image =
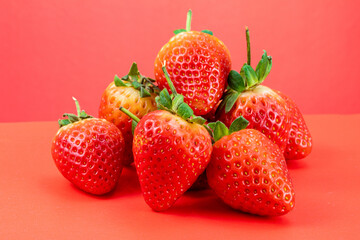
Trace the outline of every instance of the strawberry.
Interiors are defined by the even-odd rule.
[[[158,105],[161,110],[154,111],[144,116],[141,120],[132,115],[135,127],[135,122],[137,122],[134,132],[133,149],[134,161],[145,202],[155,211],[162,211],[170,208],[183,193],[188,190],[195,181],[199,175],[201,175],[209,162],[212,149],[211,138],[207,130],[204,126],[205,119],[193,115],[192,109],[183,101],[184,97],[177,93],[166,72],[167,78],[172,91],[172,98],[166,89],[162,90],[157,100]],[[125,109],[120,109],[130,115],[131,117],[131,113]]]
[[[304,158],[309,155],[312,149],[312,139],[309,130],[301,113],[299,109],[293,100],[279,91],[275,91],[286,101],[288,107],[288,111],[290,111],[290,123],[291,125],[289,133],[289,137],[284,154],[286,160],[291,160],[300,159]]]
[[[77,109],[77,115],[71,114],[63,114],[69,118],[60,120],[59,121],[60,128],[52,141],[52,146],[51,153],[57,167],[63,176],[80,189],[86,192],[97,195],[105,194],[114,189],[122,171],[122,161],[124,150],[124,139],[120,130],[114,125],[106,120],[92,117],[81,111],[78,101],[74,98]]]
[[[207,180],[206,173],[206,169],[197,179],[194,183],[189,190],[203,190],[209,188],[209,186]]]
[[[212,123],[211,128],[214,129],[214,138],[215,142],[210,162],[206,171],[209,185],[224,202],[235,209],[254,214],[265,216],[276,216],[285,214],[294,208],[294,191],[283,154],[280,148],[259,131],[252,129],[244,129],[249,122],[242,117],[238,117],[232,124],[229,129],[221,122]]]
[[[146,114],[157,109],[155,99],[158,88],[152,83],[154,80],[145,77],[140,74],[136,63],[133,63],[128,74],[128,75],[120,79],[116,74],[113,82],[111,82],[102,95],[99,111],[99,117],[103,118],[116,125],[121,131],[125,140],[125,150],[124,165],[128,165],[133,162],[132,147],[132,141],[133,137],[131,131],[131,119],[125,114],[119,110],[120,105],[134,113],[137,117],[141,118]]]
[[[230,72],[228,80],[229,87],[226,92],[216,114],[216,118],[228,126],[238,117],[242,116],[249,121],[248,129],[249,128],[258,130],[279,146],[282,151],[284,151],[288,140],[288,132],[290,127],[289,116],[286,101],[275,92],[266,86],[260,85],[269,73],[272,65],[272,58],[264,51],[262,58],[256,68],[256,72],[250,65],[250,45],[248,28],[246,31],[248,46],[248,62],[244,65],[239,73],[233,70]]]
[[[223,94],[226,86],[226,80],[231,69],[231,61],[230,54],[225,45],[208,30],[204,30],[201,32],[190,30],[191,20],[191,11],[189,9],[186,29],[174,30],[175,35],[162,47],[157,56],[155,62],[155,78],[160,88],[166,88],[171,91],[162,70],[163,62],[167,62],[166,68],[178,93],[184,95],[184,100],[193,110],[196,115],[204,115],[210,112],[218,102]]]

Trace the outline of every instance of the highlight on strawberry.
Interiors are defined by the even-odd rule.
[[[174,31],[175,35],[162,47],[157,56],[155,62],[155,67],[154,72],[156,81],[161,89],[166,88],[171,91],[162,69],[164,60],[167,62],[166,68],[177,92],[183,96],[185,101],[193,110],[196,115],[202,116],[207,114],[216,106],[224,92],[227,78],[231,69],[231,59],[229,51],[222,41],[215,37],[212,32],[208,30],[204,30],[200,32],[191,30],[191,25],[192,13],[190,9],[187,16],[186,29],[179,29]]]
[[[233,208],[248,213],[265,216],[273,216],[284,215],[293,209],[295,201],[294,198],[294,191],[283,154],[277,145],[271,142],[265,135],[258,131],[253,129],[245,129],[249,123],[245,118],[239,117],[233,121],[228,129],[221,121],[207,124],[213,130],[215,143],[213,149],[210,162],[206,170],[208,183],[218,196],[227,204]]]
[[[65,118],[59,120],[60,128],[53,139],[51,151],[53,159],[58,169],[64,177],[80,189],[91,194],[100,195],[107,193],[114,189],[119,179],[123,165],[122,165],[125,147],[124,139],[120,130],[113,124],[103,119],[95,118],[85,113],[81,108],[77,100],[73,98],[76,104],[77,114],[63,114]]]
[[[133,118],[134,135],[133,146],[134,161],[144,199],[147,204],[155,211],[162,211],[170,208],[183,193],[189,189],[197,179],[204,171],[209,162],[212,149],[211,138],[208,131],[204,125],[205,119],[194,115],[192,110],[189,105],[184,102],[184,97],[180,94],[178,94],[169,77],[164,63],[163,70],[172,92],[171,96],[166,88],[162,90],[156,100],[158,104],[159,110],[150,113],[139,119],[130,112],[124,108],[119,108]]]
[[[125,166],[130,165],[133,161],[132,146],[131,119],[125,114],[119,110],[121,106],[133,112],[137,117],[141,118],[148,113],[157,109],[155,99],[159,92],[158,87],[154,84],[155,80],[141,75],[135,62],[134,62],[131,67],[128,74],[121,78],[116,75],[115,74],[114,81],[109,84],[102,96],[99,111],[99,117],[105,119],[114,124],[121,130],[125,140],[125,156],[123,161]]]
[[[246,28],[247,50],[248,59],[239,72],[232,70],[229,75],[228,82],[228,87],[216,114],[216,119],[219,120],[229,127],[234,120],[240,116],[242,116],[249,121],[248,128],[255,129],[261,132],[273,142],[279,146],[283,153],[289,138],[290,120],[290,114],[288,110],[286,101],[271,89],[261,84],[268,75],[272,66],[272,59],[265,51],[255,70],[251,66],[250,40],[248,28]]]

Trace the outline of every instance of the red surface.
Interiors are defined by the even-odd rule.
[[[304,113],[360,113],[358,72],[360,49],[358,45],[360,38],[360,16],[358,12],[360,1],[322,0],[268,1],[264,0],[256,1],[235,0],[227,1],[186,0],[172,1],[119,1],[115,0],[103,1],[75,1],[71,0],[53,1],[41,0],[27,1],[19,0],[7,1],[0,1],[0,121],[57,120],[62,113],[73,109],[73,102],[70,96],[76,96],[89,112],[96,115],[102,92],[113,78],[114,74],[125,75],[133,61],[137,61],[143,74],[153,77],[153,64],[158,51],[170,38],[173,30],[185,26],[186,12],[190,7],[193,11],[193,30],[210,29],[225,43],[231,52],[234,69],[239,69],[245,61],[246,53],[245,47],[244,26],[248,25],[250,29],[254,63],[258,61],[262,53],[262,49],[266,49],[273,58],[273,70],[264,84],[282,91],[294,99]]]
[[[57,122],[15,123],[0,123],[0,239],[7,239],[181,239],[354,239],[358,239],[360,232],[358,225],[360,221],[360,196],[359,165],[360,153],[358,149],[360,129],[360,115],[311,115],[305,117],[314,139],[314,148],[312,154],[306,159],[288,163],[296,193],[296,204],[294,210],[287,215],[275,218],[262,218],[235,211],[223,204],[210,190],[187,193],[168,211],[161,213],[154,212],[146,204],[142,198],[134,169],[125,169],[120,179],[120,183],[114,192],[104,197],[95,197],[78,190],[60,175],[51,158],[50,150],[51,140],[57,130]]]

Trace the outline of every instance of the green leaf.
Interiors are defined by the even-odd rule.
[[[172,105],[172,100],[169,94],[169,93],[165,87],[160,93],[158,100],[161,105],[169,109],[171,109]]]
[[[206,33],[213,36],[213,32],[209,30],[203,30],[200,32]]]
[[[229,131],[230,135],[231,133],[239,131],[246,128],[248,126],[249,122],[250,121],[246,120],[243,116],[241,116],[239,117],[233,121],[231,125],[230,126]]]
[[[183,95],[179,95],[181,94],[177,95],[173,98],[172,103],[172,110],[177,111],[178,108],[180,104],[184,102],[184,98]]]
[[[223,95],[222,99],[223,99],[220,104],[217,110],[216,111],[216,112],[222,110],[225,106],[231,93],[235,92],[234,91],[230,89],[227,89],[225,93]]]
[[[129,79],[129,75],[126,75],[122,77],[121,80],[123,80],[128,81]]]
[[[181,117],[186,120],[187,119],[192,116],[193,116],[193,111],[189,105],[183,102],[183,103],[180,104],[177,111],[177,114]]]
[[[229,135],[229,131],[225,124],[220,121],[217,121],[215,126],[214,133],[214,140],[215,142],[219,140],[224,136]]]
[[[78,116],[74,114],[70,114],[66,113],[62,115],[64,116],[62,117],[68,117],[68,119],[71,123],[76,122],[80,120]]]
[[[60,119],[58,120],[59,126],[60,128],[67,125],[71,123],[68,119]]]
[[[132,81],[131,84],[135,89],[139,89],[142,85],[138,82],[136,81]]]
[[[240,73],[236,72],[235,70],[231,70],[228,77],[228,83],[230,88],[238,92],[241,92],[245,90],[246,88],[244,79],[241,77]]]
[[[124,86],[128,86],[116,75],[115,74],[114,81],[114,82],[117,87]]]
[[[251,66],[247,65],[244,65],[243,68],[245,76],[246,76],[247,84],[248,87],[251,87],[257,84],[258,83],[258,79],[256,73]]]
[[[225,113],[227,113],[231,110],[238,98],[240,94],[239,92],[234,92],[230,94],[229,95],[226,102],[225,109]]]
[[[142,98],[146,97],[150,97],[151,95],[144,87],[140,87],[140,97]]]
[[[216,122],[211,122],[207,124],[209,128],[213,130],[214,131],[216,124]]]
[[[261,83],[262,83],[269,73],[272,67],[272,60],[271,56],[267,56],[267,53],[264,49],[264,55],[263,53],[262,58],[259,62],[256,68],[256,73],[258,78],[258,82]]]
[[[91,118],[93,117],[89,115],[83,110],[82,110],[79,115],[80,118],[83,119]]]
[[[133,81],[138,81],[139,79],[139,75],[140,75],[136,62],[133,62],[133,63],[129,71],[128,76],[132,78],[130,79]]]
[[[132,129],[132,133],[134,136],[134,131],[138,123],[136,121],[132,120],[132,127],[131,131]]]
[[[182,32],[186,32],[186,29],[176,29],[178,30],[174,30],[174,34],[176,35]]]
[[[207,120],[199,116],[193,116],[193,118],[189,121],[192,122],[197,123],[201,125],[203,125],[206,121]]]
[[[240,74],[244,81],[246,86],[247,86],[247,82],[245,74],[243,67],[248,64],[245,63],[242,67],[240,71]]]

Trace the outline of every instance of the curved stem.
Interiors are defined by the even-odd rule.
[[[176,90],[172,82],[168,73],[166,69],[166,61],[165,61],[162,67],[162,69],[165,75],[165,77],[169,86],[171,90],[173,95],[176,96],[177,94]]]
[[[250,65],[251,65],[251,58],[250,45],[250,41],[249,30],[247,26],[245,27],[246,31],[246,35],[247,47],[247,64]]]
[[[81,110],[78,100],[74,97],[72,97],[75,102],[76,107],[77,111],[77,116],[80,117]]]
[[[192,13],[191,9],[190,8],[187,14],[186,30],[187,31],[191,31],[191,27]]]
[[[120,107],[119,110],[120,110],[130,117],[132,119],[137,123],[141,120],[140,119],[128,110],[126,108],[122,107]]]

